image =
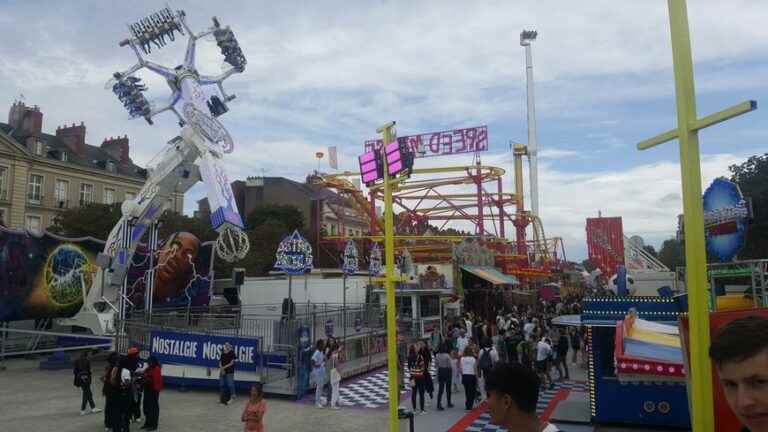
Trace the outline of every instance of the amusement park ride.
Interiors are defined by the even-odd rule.
[[[565,258],[563,243],[560,237],[546,238],[540,218],[523,207],[523,156],[527,154],[525,146],[514,146],[515,193],[503,192],[502,180],[506,170],[499,167],[482,165],[479,155],[475,154],[473,165],[432,168],[414,168],[410,179],[402,181],[393,194],[393,200],[398,209],[396,225],[398,249],[408,248],[415,262],[451,261],[452,245],[470,237],[482,237],[490,248],[496,251],[497,265],[506,273],[524,277],[548,276]],[[334,189],[351,203],[358,214],[369,221],[370,239],[379,240],[384,222],[376,213],[376,203],[382,201],[382,189],[379,185],[369,188],[367,197],[350,179],[361,174],[348,171],[336,174],[315,173],[308,178],[312,184]],[[432,232],[444,230],[452,221],[468,221],[474,228],[474,235],[433,235]],[[327,236],[322,245],[334,247],[342,245],[347,237]],[[515,241],[506,240],[507,228],[511,222],[515,229]],[[528,226],[532,227],[533,238],[529,240],[525,230]]]
[[[142,117],[151,125],[154,117],[166,111],[174,113],[181,128],[180,134],[169,141],[159,156],[159,162],[149,169],[149,175],[145,185],[134,200],[126,200],[122,206],[122,218],[111,232],[102,253],[97,258],[99,267],[81,310],[72,318],[61,320],[62,325],[74,325],[91,329],[94,334],[115,334],[115,317],[124,318],[130,303],[126,294],[126,274],[137,246],[148,230],[150,255],[157,246],[158,221],[170,194],[183,193],[199,181],[204,182],[212,211],[211,218],[212,227],[219,232],[216,248],[217,255],[228,262],[243,258],[249,249],[248,239],[243,230],[243,222],[236,206],[228,177],[222,165],[223,155],[233,151],[232,138],[217,118],[228,111],[227,103],[236,97],[225,92],[222,82],[231,76],[244,71],[246,60],[232,31],[213,18],[213,26],[200,33],[194,33],[186,23],[184,11],[165,8],[129,26],[130,37],[120,42],[120,46],[129,46],[139,61],[123,72],[116,72],[107,85],[124,105],[132,118]],[[212,34],[230,68],[218,76],[201,75],[196,68],[196,44],[199,39]],[[158,49],[175,40],[177,33],[188,36],[183,64],[173,67],[167,67],[145,59],[154,47]],[[165,105],[153,107],[143,94],[147,88],[135,74],[143,68],[164,77],[172,93]],[[205,86],[214,86],[219,93],[208,97]],[[152,299],[150,282],[148,299]]]

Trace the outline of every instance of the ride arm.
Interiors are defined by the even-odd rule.
[[[161,157],[160,161],[150,173],[146,183],[135,199],[124,202],[122,209],[122,217],[112,230],[103,251],[99,256],[100,269],[93,283],[102,284],[101,289],[90,289],[87,304],[103,300],[112,302],[119,299],[121,288],[137,246],[147,229],[160,218],[167,203],[174,193],[183,193],[200,179],[199,168],[193,163],[199,155],[197,147],[186,144],[179,136],[171,141]]]

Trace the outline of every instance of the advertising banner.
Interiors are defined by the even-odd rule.
[[[258,362],[258,339],[183,333],[163,331],[155,331],[151,333],[150,352],[162,363],[190,365],[213,368],[218,368],[220,357],[225,343],[229,342],[233,347],[236,357],[235,370],[256,371]]]
[[[586,225],[586,233],[588,249],[588,256],[590,261],[601,270],[603,275],[609,280],[618,272],[619,266],[624,264],[624,246],[622,221],[621,217],[601,217],[597,218],[587,218]]]
[[[743,245],[749,215],[748,206],[737,185],[729,181],[719,178],[714,180],[704,193],[703,199],[706,245],[708,258],[723,262],[731,261],[737,254]]]
[[[468,128],[406,136],[396,138],[399,143],[404,143],[410,151],[414,152],[416,157],[424,157],[443,156],[455,154],[474,153],[488,150],[488,142],[487,125]],[[364,141],[364,151],[368,152],[380,149],[384,143],[381,138]]]

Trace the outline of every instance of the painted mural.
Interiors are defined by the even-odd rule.
[[[104,242],[91,238],[69,239],[46,232],[32,233],[25,230],[12,230],[0,227],[0,321],[11,321],[44,318],[68,318],[79,311],[96,275],[96,256],[104,248]],[[145,246],[139,246],[128,273],[128,296],[137,309],[143,309],[145,302],[145,288],[152,273],[147,270],[154,268],[155,286],[154,307],[175,307],[200,306],[209,304],[212,273],[213,242],[202,243],[191,233],[177,233],[159,244],[158,251],[151,259]]]
[[[158,245],[158,252],[150,259],[145,246],[138,247],[128,274],[128,296],[137,309],[143,309],[145,304],[145,293],[148,280],[151,276],[148,270],[154,268],[155,289],[153,299],[153,308],[162,307],[172,307],[203,306],[209,303],[211,292],[210,288],[213,277],[212,268],[213,242],[201,243],[195,235],[185,232],[173,234]]]
[[[37,235],[21,230],[10,230],[0,227],[0,321],[10,321],[26,319],[56,317],[69,317],[75,314],[82,305],[84,295],[90,287],[96,271],[95,256],[103,246],[103,242],[91,238],[75,239],[67,239],[47,233]]]

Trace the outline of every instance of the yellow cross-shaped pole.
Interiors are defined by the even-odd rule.
[[[698,119],[696,111],[693,66],[686,4],[685,0],[668,0],[676,94],[677,128],[637,144],[638,150],[644,150],[677,138],[679,142],[683,201],[685,251],[686,267],[686,286],[689,308],[689,346],[690,360],[688,373],[690,382],[689,393],[692,425],[695,432],[714,432],[712,376],[708,351],[710,343],[709,320],[709,301],[700,164],[698,134],[699,130],[756,109],[756,101],[746,101],[714,114]]]
[[[392,191],[398,180],[389,177],[385,150],[386,146],[394,140],[394,130],[395,122],[391,121],[378,128],[377,132],[382,134],[383,140],[382,152],[383,164],[384,208],[384,230],[386,271],[385,276],[386,310],[387,345],[388,385],[390,422],[389,427],[389,432],[398,432],[398,427],[399,382],[398,375],[396,310],[395,301],[395,283],[397,279],[395,274],[394,251],[394,223]]]

